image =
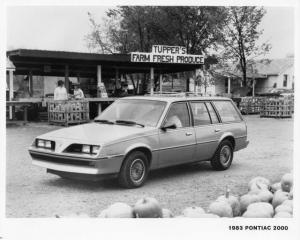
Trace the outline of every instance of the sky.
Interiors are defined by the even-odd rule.
[[[20,48],[64,51],[89,52],[84,39],[91,29],[89,24],[87,12],[91,12],[95,16],[96,20],[100,23],[109,7],[93,6],[21,6],[13,7],[11,6],[7,8],[7,50]],[[267,12],[263,19],[259,27],[265,30],[259,40],[260,43],[267,41],[271,43],[273,49],[264,57],[271,58],[282,58],[289,54],[294,54],[294,9],[291,7],[266,7]]]

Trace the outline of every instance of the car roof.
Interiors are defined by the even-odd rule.
[[[190,96],[160,96],[152,95],[154,96],[146,95],[144,96],[134,96],[122,98],[123,99],[131,99],[146,100],[163,101],[171,103],[171,102],[184,101],[203,100],[209,101],[214,100],[230,100],[230,98],[222,97],[208,97]]]

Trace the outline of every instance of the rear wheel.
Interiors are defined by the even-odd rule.
[[[217,170],[224,170],[228,169],[231,165],[233,157],[233,148],[232,143],[228,140],[223,140],[220,144],[214,156],[211,160],[211,164],[214,169]]]
[[[122,187],[129,188],[136,188],[142,186],[145,182],[147,178],[149,169],[149,166],[147,157],[143,152],[139,151],[134,151],[128,155],[124,161],[119,174],[118,179],[119,183]]]

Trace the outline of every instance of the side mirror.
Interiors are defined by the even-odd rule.
[[[166,123],[163,127],[160,128],[164,131],[166,131],[168,129],[176,129],[177,127],[175,123],[169,123],[171,124]]]

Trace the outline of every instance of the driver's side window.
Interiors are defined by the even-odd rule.
[[[179,102],[181,103],[173,103],[171,106],[169,111],[164,125],[167,126],[173,125],[173,124],[177,127],[175,128],[189,127],[190,125],[189,112],[187,106],[188,105],[184,102]]]

